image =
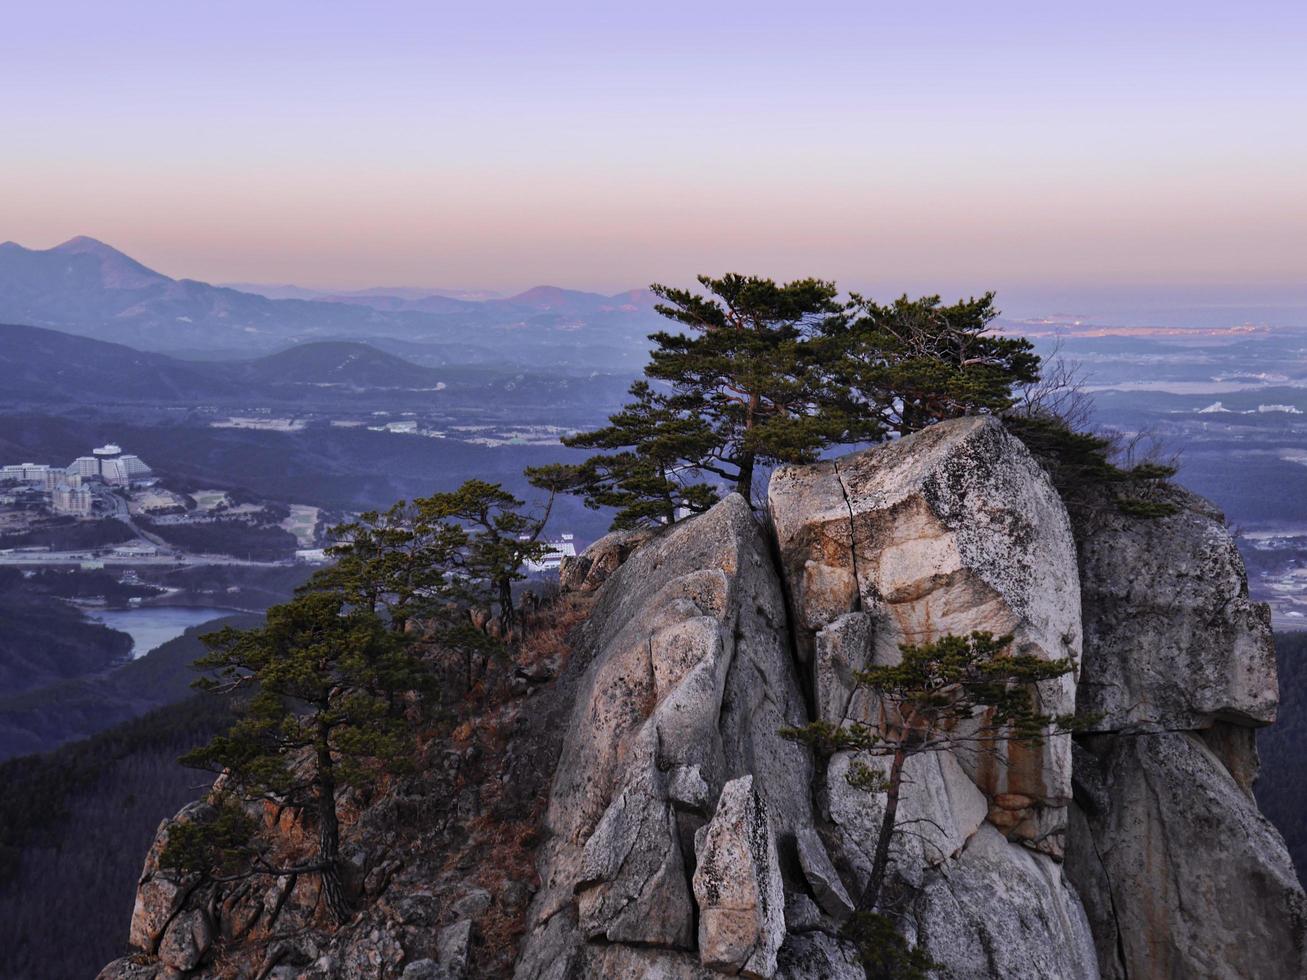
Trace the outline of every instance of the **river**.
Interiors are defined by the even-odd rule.
[[[133,641],[132,658],[139,658],[184,633],[186,629],[233,614],[234,610],[197,607],[167,606],[144,606],[136,608],[118,610],[98,609],[85,610],[88,618],[131,636]]]

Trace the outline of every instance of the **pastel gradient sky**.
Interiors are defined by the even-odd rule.
[[[1303,284],[1307,271],[1307,2],[845,3],[442,3],[245,0],[47,0],[6,4],[0,16],[0,237],[43,248],[79,233],[101,238],[173,276],[347,287],[379,284],[517,288],[541,282],[607,290],[731,269],[783,276],[818,274],[857,288],[971,290],[994,285]]]

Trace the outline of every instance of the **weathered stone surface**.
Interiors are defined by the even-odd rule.
[[[161,967],[157,961],[137,954],[115,960],[105,966],[97,975],[96,980],[156,980],[160,973]]]
[[[131,937],[145,953],[106,966],[102,980],[149,980],[206,975],[206,952],[228,972],[305,980],[398,976],[423,980],[502,974],[513,955],[490,940],[526,908],[526,934],[514,968],[522,980],[708,980],[725,975],[860,980],[863,967],[838,931],[868,877],[883,800],[847,786],[851,756],[840,753],[817,769],[803,748],[779,737],[779,729],[817,718],[875,722],[879,706],[852,683],[859,668],[896,660],[899,645],[977,629],[1014,634],[1017,650],[1046,657],[1077,656],[1083,594],[1086,641],[1082,710],[1104,710],[1107,730],[988,766],[958,755],[924,755],[909,762],[886,894],[903,911],[902,930],[958,978],[1086,978],[1117,980],[1304,976],[1306,902],[1278,837],[1257,812],[1249,791],[1257,768],[1253,727],[1274,715],[1264,620],[1247,598],[1242,569],[1215,515],[1177,490],[1186,512],[1155,522],[1116,517],[1080,529],[1086,570],[1082,594],[1064,510],[1031,457],[992,420],[962,419],[846,459],[778,471],[769,496],[779,541],[769,543],[741,497],[655,535],[610,535],[564,569],[568,609],[591,611],[570,652],[522,681],[524,713],[508,726],[538,732],[507,755],[503,768],[478,772],[468,751],[435,753],[442,778],[353,806],[345,852],[360,886],[357,923],[331,933],[314,917],[321,898],[312,876],[198,888],[157,868],[170,822],[163,823],[141,880]],[[541,881],[501,887],[465,843],[446,856],[432,834],[466,837],[467,817],[495,810],[518,822],[553,779],[536,854]],[[1040,688],[1043,709],[1069,711],[1076,689],[1071,678]],[[1072,771],[1076,782],[1066,869],[1059,862]],[[422,834],[391,845],[401,806]],[[794,616],[788,615],[772,544],[778,544]],[[206,818],[200,803],[176,819]],[[472,945],[474,917],[487,940]],[[281,831],[302,832],[284,813]],[[413,862],[415,841],[431,849]]]
[[[712,819],[696,838],[697,865],[693,879],[694,896],[699,908],[698,948],[702,965],[728,973],[770,978],[776,970],[776,956],[785,936],[784,893],[775,841],[764,797],[754,789],[753,776],[743,776],[725,784]]]
[[[202,909],[187,909],[176,916],[168,926],[159,942],[157,955],[165,966],[184,972],[194,969],[212,942],[212,928],[207,916]]]
[[[956,980],[1047,980],[1095,980],[1099,977],[1094,941],[1078,896],[1064,879],[1060,865],[1047,856],[1008,842],[995,828],[985,825],[971,837],[960,857],[942,869],[928,872],[912,907],[918,944]],[[1138,976],[1166,976],[1159,973]]]
[[[147,855],[141,877],[138,884],[130,927],[129,940],[132,946],[148,953],[156,953],[165,930],[181,908],[187,897],[198,881],[198,876],[185,876],[159,867],[159,859],[167,844],[168,830],[173,825],[212,819],[215,812],[207,802],[197,801],[187,805],[172,818],[161,823]]]
[[[401,980],[445,980],[443,971],[437,961],[429,958],[425,958],[408,963],[405,967],[401,975]]]
[[[697,812],[703,812],[709,802],[710,790],[708,785],[701,775],[699,765],[692,766],[679,766],[673,772],[669,780],[668,796],[676,806]]]
[[[897,663],[899,646],[982,630],[998,635],[1013,634],[1015,651],[1046,658],[1080,657],[1079,585],[1074,544],[1066,511],[1043,471],[1024,447],[992,419],[976,417],[942,423],[893,443],[813,466],[780,467],[771,478],[769,503],[791,596],[799,658],[811,665],[816,703],[823,719],[875,722],[875,705],[851,686],[852,673],[869,663]],[[1070,739],[1056,736],[1037,749],[1005,744],[994,754],[960,754],[956,759],[988,799],[1027,800],[1021,809],[992,808],[1007,834],[1056,850],[1070,788]],[[1075,678],[1070,675],[1038,685],[1039,707],[1049,713],[1068,713],[1074,708]],[[973,828],[970,812],[947,817],[963,837],[948,833],[933,847],[949,854]]]
[[[822,932],[810,932],[788,937],[778,956],[777,980],[865,980],[866,974],[855,949],[850,945]]]
[[[1161,732],[1130,737],[1098,736],[1086,743],[1098,757],[1098,771],[1092,771],[1092,757],[1078,758],[1077,784],[1086,779],[1082,820],[1078,814],[1068,848],[1067,874],[1079,889],[1099,897],[1089,906],[1105,978],[1112,980],[1150,976],[1189,978],[1214,977],[1281,978],[1307,976],[1307,903],[1282,839],[1198,734]]]
[[[467,977],[473,929],[472,919],[462,919],[442,929],[438,937],[437,946],[440,967],[448,980],[463,980]]]
[[[688,895],[693,831],[717,808],[719,795],[730,779],[751,774],[768,809],[778,845],[793,852],[795,832],[811,825],[812,763],[806,750],[779,737],[780,728],[804,722],[806,711],[790,652],[784,599],[765,539],[747,504],[734,494],[705,514],[672,527],[643,545],[608,579],[580,639],[573,664],[587,664],[549,799],[540,864],[542,887],[532,905],[517,977],[566,976],[561,970],[585,970],[598,952],[586,943],[630,944],[630,950],[602,954],[625,963],[667,959],[658,949],[695,948],[694,909]]]
[[[621,944],[608,946],[588,946],[583,952],[583,957],[577,976],[587,978],[601,978],[615,980],[721,980],[721,973],[702,967],[695,954],[650,948],[638,948]]]
[[[1258,725],[1273,721],[1278,700],[1274,654],[1268,607],[1249,599],[1245,566],[1219,513],[1202,499],[1177,488],[1168,491],[1170,500],[1182,509],[1172,516],[1141,521],[1106,508],[1080,529],[1081,579],[1084,614],[1084,658],[1077,699],[1082,716],[1098,716],[1089,726],[1095,731],[1200,729],[1222,720]]]
[[[905,766],[904,785],[898,812],[898,826],[906,831],[894,836],[890,847],[891,873],[913,885],[920,885],[925,868],[937,865],[956,855],[986,819],[987,800],[954,759],[944,753],[912,757]],[[847,777],[854,758],[850,753],[838,753],[831,759],[820,797],[822,813],[840,836],[839,858],[851,876],[855,895],[860,893],[870,876],[885,798],[849,786]],[[888,770],[888,760],[867,757],[862,760],[868,767]]]
[[[580,556],[562,558],[559,573],[559,582],[561,590],[585,592],[597,590],[638,547],[652,537],[655,532],[648,529],[640,528],[613,532],[592,543]]]
[[[580,879],[576,884],[580,927],[586,938],[693,949],[693,909],[674,814],[650,771],[645,778],[632,781],[612,802],[584,847]]]
[[[812,891],[824,912],[841,921],[853,911],[854,905],[835,869],[824,844],[815,829],[802,829],[797,836],[797,848],[800,865]]]

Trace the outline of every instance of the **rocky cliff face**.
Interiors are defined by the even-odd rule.
[[[528,980],[610,977],[861,978],[865,974],[840,929],[870,873],[880,801],[848,786],[849,755],[818,761],[778,732],[810,720],[877,722],[877,707],[851,680],[864,665],[895,662],[899,646],[977,630],[1013,635],[1015,650],[1042,658],[1075,658],[1079,673],[1040,685],[1040,708],[1091,718],[1085,735],[1055,737],[1038,749],[916,757],[905,786],[889,881],[905,934],[957,978],[1301,977],[1304,973],[1304,897],[1280,837],[1258,813],[1248,790],[1257,770],[1251,730],[1274,719],[1276,691],[1266,612],[1248,601],[1242,566],[1218,516],[1199,500],[1177,492],[1178,514],[1152,522],[1104,512],[1076,529],[1038,463],[996,421],[966,418],[836,461],[775,472],[763,521],[737,496],[652,538],[610,535],[564,571],[564,583],[585,609],[560,671],[523,671],[516,701],[496,709],[495,728],[516,733],[482,755],[445,754],[441,777],[406,786],[404,800],[462,789],[438,833],[406,838],[385,825],[392,797],[360,802],[348,837],[360,850],[359,921],[331,935],[298,904],[293,931],[239,926],[237,914],[276,918],[295,882],[243,904],[197,884],[160,879],[147,865],[131,935],[141,954],[107,967],[104,978],[231,975],[328,976],[413,978],[506,975]],[[476,854],[475,842],[500,839],[517,826],[515,860],[533,859],[537,874],[488,874],[500,857]],[[483,782],[448,775],[472,764]]]
[[[1258,770],[1253,729],[1274,720],[1278,696],[1268,611],[1249,601],[1244,567],[1219,513],[1198,497],[1176,490],[1170,495],[1176,514],[1152,521],[1132,520],[1105,510],[1079,530],[1085,655],[1076,702],[1093,733],[1081,737],[1073,765],[1075,791],[1066,869],[1090,913],[1103,977],[1112,980],[1153,976],[1278,978],[1307,976],[1304,942],[1307,907],[1281,836],[1257,810],[1250,788]]]

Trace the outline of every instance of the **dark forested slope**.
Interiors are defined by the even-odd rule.
[[[195,698],[157,711],[47,755],[26,757],[0,764],[0,962],[0,980],[84,980],[95,975],[101,965],[124,951],[141,860],[160,821],[198,795],[203,777],[176,764],[179,755],[212,736],[229,718],[223,705],[215,698]]]
[[[1300,879],[1307,883],[1307,632],[1276,634],[1276,646],[1279,675],[1280,703],[1277,722],[1259,732],[1258,743],[1262,766],[1255,792],[1260,809],[1276,826],[1284,837]]]

